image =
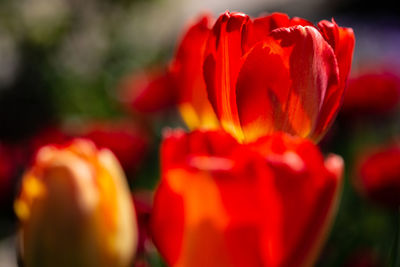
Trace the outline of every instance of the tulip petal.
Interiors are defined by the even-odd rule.
[[[248,46],[251,47],[256,43],[265,39],[273,30],[284,27],[290,27],[298,25],[305,26],[312,26],[312,23],[304,19],[298,17],[290,18],[287,14],[276,12],[271,14],[254,19],[252,27],[249,28]]]
[[[326,235],[336,208],[343,166],[343,161],[340,157],[331,155],[324,163],[322,156],[317,147],[308,141],[282,134],[276,134],[272,136],[261,138],[252,146],[266,156],[270,166],[275,174],[277,190],[280,194],[283,213],[282,226],[280,237],[283,243],[282,254],[286,256],[281,259],[279,266],[311,266]]]
[[[275,40],[267,40],[261,44],[257,45],[248,54],[239,75],[237,86],[237,102],[240,121],[244,132],[244,136],[251,141],[259,137],[274,131],[283,131],[303,137],[307,137],[312,133],[327,90],[338,83],[338,72],[336,60],[332,49],[315,28],[307,26],[296,26],[289,28],[280,28],[272,32],[272,36]]]
[[[209,25],[211,18],[204,14],[196,23],[190,27],[184,36],[177,50],[174,60],[170,66],[170,72],[174,78],[175,84],[178,89],[179,99],[179,108],[185,122],[190,129],[199,128],[216,128],[219,124],[211,105],[208,101],[206,87],[203,77],[203,56],[209,34],[211,30]]]
[[[287,118],[297,135],[303,137],[307,137],[313,130],[326,93],[329,91],[331,86],[336,86],[339,78],[337,63],[332,49],[315,28],[307,26],[298,26],[282,30],[278,30],[273,33],[274,37],[281,40],[281,45],[293,45],[293,50],[290,57],[290,71],[292,82],[291,92],[288,105],[287,114]]]
[[[250,21],[248,16],[242,13],[232,13],[226,12],[216,22],[209,37],[205,54],[205,59],[203,67],[205,80],[209,99],[219,120],[224,128],[241,141],[243,137],[240,127],[236,104],[236,92],[235,87],[237,78],[242,62],[241,58],[244,52],[242,43],[245,37],[247,25]]]
[[[187,155],[206,156],[218,155],[221,156],[226,156],[231,154],[233,149],[237,146],[238,142],[230,135],[223,131],[210,131],[198,130],[191,133],[189,138],[183,130],[168,130],[164,132],[163,136],[165,140],[161,148],[161,155],[164,155],[161,159],[161,167],[163,171],[184,164],[188,164]]]
[[[126,78],[122,83],[120,96],[121,102],[125,103],[128,107],[130,109],[135,112],[148,113],[155,113],[173,107],[176,103],[177,92],[172,82],[171,76],[168,71],[161,69],[153,69],[155,70],[150,70],[140,73],[136,73],[130,77]]]
[[[168,203],[169,205],[168,209],[157,209],[152,211],[151,232],[154,237],[153,240],[169,266],[174,266],[180,256],[180,252],[182,248],[182,244],[184,227],[183,222],[184,224],[184,199],[178,194],[172,191],[172,190],[166,182],[162,181],[159,186],[158,192],[154,198],[154,203]]]
[[[288,68],[288,58],[282,58],[282,54],[289,53],[283,49],[273,39],[269,43],[260,43],[254,47],[247,57],[240,72],[237,84],[237,103],[239,116],[241,125],[246,142],[254,141],[259,137],[271,133],[277,129],[281,128],[281,124],[285,120],[284,113],[286,109],[286,103],[289,97],[290,79]],[[275,44],[274,48],[271,44]],[[290,128],[290,126],[284,128]]]
[[[339,84],[330,88],[327,92],[319,115],[317,124],[312,138],[315,140],[319,140],[331,125],[336,117],[343,100],[344,92],[352,61],[352,57],[355,43],[355,39],[353,31],[351,28],[338,27],[334,21],[331,22],[327,21],[321,21],[318,25],[321,32],[324,37],[334,50],[338,64],[339,74]]]

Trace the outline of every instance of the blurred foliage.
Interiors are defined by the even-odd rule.
[[[158,51],[149,50],[145,47],[134,46],[139,36],[127,35],[123,26],[130,23],[130,15],[135,9],[136,1],[95,1],[91,0],[83,2],[70,0],[23,0],[19,1],[3,1],[0,5],[0,36],[8,40],[13,54],[12,63],[16,66],[9,72],[8,81],[1,83],[0,96],[1,102],[1,135],[23,135],[35,126],[51,121],[75,118],[106,118],[124,115],[117,103],[115,90],[121,77],[128,73],[164,59],[167,53],[163,47]],[[1,66],[6,69],[13,66]]]

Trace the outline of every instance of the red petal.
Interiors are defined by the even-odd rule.
[[[343,100],[344,91],[350,70],[355,42],[354,34],[352,28],[346,28],[338,27],[335,22],[321,21],[318,25],[324,37],[334,49],[334,50],[338,64],[339,72],[339,84],[330,88],[327,92],[318,118],[318,122],[312,137],[315,140],[319,140],[331,125],[336,117]]]
[[[180,252],[182,248],[182,244],[184,231],[184,205],[183,198],[172,190],[167,182],[162,181],[155,195],[151,220],[151,230],[154,242],[163,257],[169,266],[175,266],[180,256]],[[163,203],[168,203],[168,209],[163,208]]]
[[[174,59],[170,68],[179,92],[179,104],[182,116],[189,128],[200,128],[198,127],[214,128],[219,125],[211,105],[207,97],[206,87],[203,76],[203,56],[207,40],[211,30],[209,25],[211,18],[204,14],[196,23],[191,26],[185,34],[178,48]]]
[[[151,113],[161,111],[176,105],[177,99],[177,92],[170,75],[168,71],[158,69],[160,70],[150,70],[143,73],[136,73],[122,82],[121,91],[121,101],[126,102],[130,109],[136,112]]]
[[[285,120],[286,103],[289,97],[290,79],[288,65],[288,58],[286,54],[290,52],[279,47],[275,40],[271,39],[269,43],[260,43],[254,47],[247,57],[240,72],[237,84],[237,103],[240,121],[246,142],[255,140],[259,137],[269,134],[277,130],[290,130],[289,126],[284,128],[282,124]]]
[[[191,155],[202,156],[213,156],[224,157],[231,154],[233,149],[235,149],[238,144],[234,138],[224,131],[195,131],[187,135],[183,130],[171,130],[164,133],[164,140],[161,149],[161,160],[162,170],[169,169],[181,165],[188,164],[187,157]]]
[[[208,93],[208,97],[220,122],[225,129],[240,140],[242,139],[242,135],[239,123],[236,104],[236,92],[235,87],[237,78],[242,62],[241,58],[243,54],[243,49],[242,42],[245,37],[246,28],[249,21],[249,17],[242,13],[231,13],[227,12],[220,16],[213,28],[209,39],[208,40],[204,63],[203,67],[204,71],[204,76]]]
[[[347,80],[349,74],[352,61],[352,57],[355,43],[355,39],[353,31],[351,28],[347,28],[339,27],[333,20],[331,22],[324,20],[318,23],[318,27],[322,35],[325,39],[331,46],[334,50],[337,59],[339,70],[340,80],[340,84],[344,87]]]
[[[336,60],[332,49],[315,28],[307,26],[297,26],[289,28],[280,28],[271,34],[277,40],[267,39],[250,51],[244,63],[238,79],[237,90],[237,103],[241,125],[244,129],[244,134],[250,141],[274,131],[283,131],[303,137],[307,137],[313,132],[318,114],[327,91],[338,83],[338,72]]]
[[[281,202],[283,213],[281,239],[283,246],[282,256],[279,266],[311,266],[323,241],[336,209],[340,182],[343,166],[343,160],[337,156],[331,156],[324,163],[322,156],[317,147],[310,142],[302,139],[277,134],[270,137],[261,138],[253,145],[254,149],[259,150],[266,156],[275,174],[277,189],[281,197]]]
[[[263,41],[273,30],[284,27],[289,27],[298,25],[305,26],[312,26],[313,24],[307,20],[296,17],[290,19],[287,14],[281,13],[276,12],[265,16],[254,19],[252,28],[250,26],[249,43],[249,48],[257,42]]]
[[[307,26],[296,26],[287,30],[274,32],[274,36],[281,40],[281,45],[293,45],[293,50],[290,59],[290,69],[292,85],[287,112],[287,117],[293,129],[298,136],[306,137],[313,133],[317,118],[327,93],[335,86],[337,86],[339,78],[337,63],[332,49],[315,28]]]

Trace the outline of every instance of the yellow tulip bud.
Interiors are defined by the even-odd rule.
[[[137,245],[138,232],[135,212],[127,183],[120,165],[112,153],[105,149],[99,150],[89,141],[78,138],[65,147],[46,146],[39,151],[34,164],[31,169],[27,171],[23,178],[21,191],[15,202],[15,211],[21,222],[20,235],[22,257],[26,267],[126,267],[131,264]]]

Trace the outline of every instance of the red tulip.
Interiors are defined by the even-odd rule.
[[[12,203],[16,193],[16,188],[19,180],[18,177],[22,169],[26,163],[26,151],[21,144],[16,144],[4,143],[0,141],[0,215],[7,213],[12,210]]]
[[[357,169],[357,174],[355,182],[358,189],[364,194],[372,200],[385,206],[398,208],[400,204],[400,145],[395,145],[390,147],[380,148],[365,154],[359,161]]]
[[[366,115],[383,114],[391,111],[399,105],[400,101],[400,77],[391,71],[386,71],[381,68],[374,66],[374,68],[366,71],[350,79],[345,95],[342,112],[348,115],[358,115],[356,114]]]
[[[71,138],[67,133],[62,130],[62,128],[56,125],[52,125],[44,128],[40,130],[40,131],[30,138],[29,143],[30,154],[28,158],[29,158],[28,161],[32,161],[35,155],[38,151],[38,150],[44,146],[51,144],[63,144],[71,139]]]
[[[125,103],[129,109],[135,112],[146,113],[153,113],[162,111],[175,106],[176,104],[176,90],[175,88],[169,72],[164,69],[153,69],[142,72],[135,73],[123,81],[121,85],[121,101]]]
[[[341,103],[345,85],[350,68],[354,44],[354,35],[352,29],[339,27],[335,22],[321,21],[316,28],[308,21],[298,18],[289,18],[284,14],[276,13],[251,20],[248,16],[242,13],[231,13],[227,12],[220,16],[211,31],[204,56],[204,77],[207,87],[208,97],[223,128],[241,141],[249,142],[270,133],[281,131],[316,141],[321,138],[335,118]]]
[[[188,134],[178,131],[169,134],[163,142],[161,152],[162,178],[154,199],[151,227],[153,239],[161,254],[170,266],[219,266],[300,266],[312,264],[322,243],[337,203],[337,196],[343,164],[341,157],[333,155],[324,160],[318,148],[309,141],[279,133],[259,139],[256,143],[242,145],[224,131],[196,131]]]
[[[209,34],[211,30],[211,18],[206,15],[202,15],[199,20],[192,24],[184,35],[178,47],[175,57],[170,65],[170,71],[178,92],[178,98],[179,108],[183,118],[188,127],[192,129],[199,128],[218,128],[219,124],[211,105],[207,97],[206,85],[203,76],[203,56]]]
[[[118,122],[104,122],[92,123],[87,126],[79,136],[92,140],[98,147],[110,149],[115,155],[123,167],[125,171],[135,170],[140,164],[145,156],[148,149],[149,141],[148,137],[145,132],[128,121],[120,121]]]
[[[123,100],[129,103],[130,107],[137,111],[144,112],[149,112],[160,111],[173,106],[177,106],[181,113],[183,119],[189,128],[218,128],[219,124],[212,107],[207,97],[206,85],[203,76],[203,56],[209,34],[211,30],[211,18],[207,15],[203,15],[196,21],[189,26],[178,46],[175,56],[166,69],[160,70],[147,71],[143,74],[138,74],[134,75],[125,82],[122,87],[123,91]]]

